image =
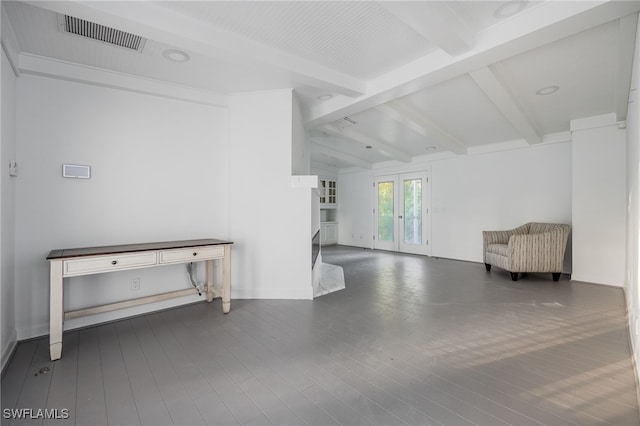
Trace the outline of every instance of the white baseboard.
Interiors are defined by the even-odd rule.
[[[85,327],[109,322],[157,311],[194,303],[204,300],[204,296],[192,295],[143,305],[119,310],[96,315],[92,315],[71,320],[64,321],[64,330],[66,331]],[[32,325],[18,330],[18,336],[19,340],[23,340],[49,335],[49,322]]]
[[[64,331],[95,325],[161,310],[189,304],[201,301],[204,297],[193,295],[124,309],[65,321],[64,326]],[[231,306],[233,310],[233,299],[280,299],[313,300],[313,289],[310,285],[309,288],[292,288],[288,287],[260,289],[252,288],[232,288],[231,301]],[[17,340],[24,340],[49,335],[49,323],[45,322],[17,329]]]
[[[338,244],[344,246],[361,248],[366,249],[371,249],[373,248],[370,241],[356,240],[343,240],[339,239]]]
[[[634,318],[636,318],[635,314],[632,314],[632,303],[631,303],[627,293],[627,284],[625,281],[625,288],[624,286],[623,291],[625,302],[625,314],[627,322],[629,334],[628,333],[629,345],[631,352],[632,365],[634,372],[634,376],[636,383],[636,396],[639,407],[640,405],[640,372],[638,362],[640,358],[638,343],[640,343],[639,339],[634,339],[633,333],[638,333]]]
[[[638,369],[638,364],[636,354],[636,349],[632,342],[631,344],[630,342],[631,351],[632,365],[633,367],[636,384],[636,397],[638,405],[639,407],[640,405],[640,372]]]
[[[311,285],[307,288],[275,287],[264,288],[251,288],[233,287],[231,293],[231,308],[233,311],[233,299],[276,299],[299,300],[313,300],[313,289]]]
[[[590,284],[595,284],[607,286],[612,287],[624,288],[624,284],[622,283],[613,283],[603,282],[597,281],[590,277],[581,276],[573,273],[571,275],[571,281],[577,281]]]
[[[17,340],[17,333],[15,329],[12,334],[6,347],[2,348],[1,359],[1,367],[0,371],[4,372],[4,371],[10,360],[17,346],[18,341]]]

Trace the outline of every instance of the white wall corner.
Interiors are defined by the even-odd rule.
[[[292,188],[318,188],[318,175],[295,175],[291,177],[291,184]]]
[[[283,93],[288,93],[293,95],[293,88],[285,88],[283,89],[270,89],[260,90],[241,92],[235,92],[229,95],[231,97],[243,97],[247,96],[252,97],[258,95],[274,94]]]
[[[553,143],[572,142],[572,136],[571,131],[564,131],[560,132],[546,134],[543,137],[543,143]]]
[[[571,132],[615,125],[617,124],[616,113],[610,113],[594,116],[577,119],[570,121],[570,126]]]

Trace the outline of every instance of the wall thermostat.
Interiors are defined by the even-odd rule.
[[[83,165],[63,164],[63,177],[70,178],[76,178],[89,179],[91,176],[91,171],[89,166]]]

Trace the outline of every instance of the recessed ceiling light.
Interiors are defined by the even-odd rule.
[[[435,146],[428,146],[430,147],[426,147],[425,150],[430,151],[436,150],[438,148]]]
[[[190,60],[190,56],[185,52],[180,50],[174,49],[168,49],[163,52],[163,56],[167,59],[174,62],[186,62]]]
[[[495,11],[493,16],[497,19],[504,19],[515,15],[523,10],[527,6],[528,0],[513,0],[502,4]]]
[[[333,98],[333,95],[331,94],[324,94],[317,96],[317,99],[323,101],[328,100]]]
[[[552,86],[548,86],[538,89],[535,93],[540,96],[544,96],[552,94],[556,92],[560,89],[560,87],[556,85],[550,85]]]

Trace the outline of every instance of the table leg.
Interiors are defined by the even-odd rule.
[[[64,320],[63,287],[63,261],[59,260],[52,260],[50,263],[50,357],[52,361],[56,360],[61,358],[62,348],[63,322]]]
[[[231,300],[230,296],[231,286],[231,245],[225,245],[224,248],[223,271],[222,272],[223,277],[222,290],[222,303],[223,313],[229,313]]]
[[[207,284],[206,291],[206,300],[209,304],[213,301],[214,295],[214,260],[208,260],[205,262],[206,268],[206,286]]]

